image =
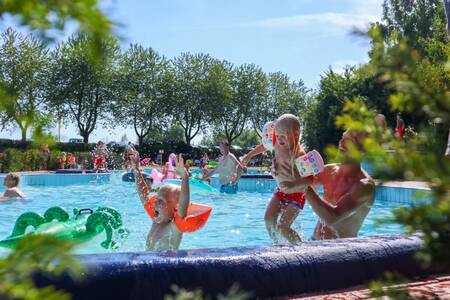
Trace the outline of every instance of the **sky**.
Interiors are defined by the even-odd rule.
[[[114,32],[121,37],[122,50],[126,50],[130,43],[137,43],[155,50],[168,58],[172,58],[184,52],[199,53],[206,53],[215,58],[226,60],[236,65],[248,63],[253,63],[259,66],[266,72],[275,72],[280,71],[287,74],[292,80],[302,80],[309,89],[317,88],[321,75],[331,68],[336,71],[342,71],[346,65],[357,65],[367,61],[368,41],[351,33],[355,28],[364,29],[368,24],[381,19],[383,0],[239,0],[100,0],[102,8],[111,19],[118,24]],[[120,141],[121,135],[126,134],[130,141],[137,140],[132,128],[118,128],[112,131],[104,129],[100,123],[89,140]],[[79,137],[75,126],[69,125],[61,130],[61,141]],[[0,138],[21,138],[18,130],[0,132]],[[18,28],[12,20],[3,20],[2,29],[8,24]],[[200,143],[198,137],[193,143]]]

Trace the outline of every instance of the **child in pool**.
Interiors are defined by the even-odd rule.
[[[146,246],[147,250],[156,250],[160,251],[165,250],[175,250],[179,248],[183,234],[175,224],[174,220],[177,213],[182,218],[186,217],[188,207],[190,203],[189,192],[189,175],[184,165],[184,161],[181,153],[175,161],[176,165],[175,170],[182,179],[181,186],[171,185],[165,185],[160,188],[158,192],[154,210],[154,218],[152,226],[148,234]],[[134,169],[138,194],[143,205],[145,205],[149,199],[150,190],[140,170],[140,157],[138,152],[133,147],[134,153]]]
[[[272,164],[272,174],[278,185],[265,212],[265,219],[266,227],[270,236],[274,243],[279,243],[278,234],[280,234],[291,243],[297,243],[301,241],[300,237],[296,231],[290,227],[303,208],[306,200],[304,191],[313,181],[312,177],[302,178],[299,173],[295,164],[295,159],[305,154],[300,144],[301,127],[299,119],[295,116],[291,114],[285,114],[276,119],[275,128],[276,142],[273,149],[274,153]],[[248,153],[242,160],[242,165],[246,166],[253,156],[268,151],[262,143]]]
[[[4,184],[6,188],[6,190],[2,196],[0,196],[0,201],[2,201],[6,200],[10,198],[24,198],[25,196],[21,190],[18,187],[20,180],[19,176],[15,173],[8,173],[4,179]]]

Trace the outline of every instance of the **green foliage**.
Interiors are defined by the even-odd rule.
[[[338,125],[348,128],[353,128],[369,133],[369,138],[364,142],[367,158],[373,165],[378,178],[386,180],[393,179],[426,181],[430,187],[431,201],[395,210],[393,220],[405,226],[408,232],[419,231],[423,233],[424,247],[419,256],[425,266],[449,271],[450,265],[450,252],[448,248],[450,240],[450,160],[443,155],[444,147],[441,141],[437,141],[434,128],[435,124],[442,124],[448,131],[450,114],[450,96],[448,89],[449,73],[444,72],[446,65],[431,64],[429,60],[410,48],[405,40],[387,47],[379,32],[374,29],[369,33],[374,46],[371,64],[377,74],[377,78],[395,91],[390,95],[389,99],[392,109],[418,114],[428,119],[429,123],[417,128],[418,134],[406,141],[395,138],[392,131],[377,127],[374,121],[374,114],[360,101],[347,102],[344,110],[344,114],[337,119]],[[361,159],[361,154],[356,151],[350,151],[351,159]],[[394,152],[389,154],[384,149],[390,149]]]
[[[309,90],[306,88],[301,80],[297,82],[291,81],[287,75],[280,72],[268,73],[266,87],[265,98],[254,106],[252,110],[251,119],[252,125],[258,135],[266,122],[275,120],[281,115],[285,113],[290,113],[299,116],[303,116],[309,96],[308,95]]]
[[[242,65],[231,69],[231,65],[222,64],[218,64],[222,75],[218,78],[214,78],[214,81],[223,86],[219,89],[222,95],[218,95],[221,103],[214,112],[216,113],[214,117],[214,127],[221,131],[228,142],[230,144],[241,135],[245,127],[249,122],[254,110],[260,103],[264,103],[266,97],[267,85],[267,79],[265,73],[258,67],[252,64]],[[216,75],[217,71],[212,73]]]
[[[411,47],[416,50],[424,56],[431,58],[436,51],[441,52],[439,48],[448,43],[448,39],[446,29],[446,21],[444,7],[442,0],[385,0],[383,6],[383,18],[384,24],[380,25],[386,41],[390,40],[394,34],[399,40],[405,37],[409,38],[406,43]],[[440,56],[445,60],[445,54]]]
[[[336,116],[341,113],[345,100],[353,97],[358,94],[357,85],[357,80],[352,68],[347,68],[342,75],[330,70],[321,77],[318,94],[307,103],[307,107],[303,119],[303,140],[309,149],[316,149],[322,152],[327,144],[336,144],[342,134],[342,130],[336,126]]]
[[[140,144],[156,128],[164,128],[168,118],[167,107],[171,100],[167,97],[170,81],[167,77],[168,65],[168,61],[152,49],[143,47],[139,45],[132,44],[128,50],[120,57],[118,75],[116,81],[116,95],[117,99],[112,108],[113,115],[120,123],[126,126],[131,125],[134,129]]]
[[[9,13],[19,18],[20,22],[24,25],[28,25],[32,29],[37,30],[43,40],[52,40],[51,30],[57,29],[63,31],[66,23],[74,20],[78,22],[80,32],[89,36],[92,43],[90,47],[97,55],[103,54],[101,44],[104,38],[109,36],[113,24],[109,20],[101,11],[96,0],[74,0],[70,1],[58,0],[0,0],[0,16]]]
[[[70,299],[70,295],[51,286],[37,288],[33,281],[33,274],[39,271],[51,275],[57,275],[66,272],[74,278],[78,278],[83,269],[70,253],[75,244],[65,241],[61,241],[46,235],[28,235],[19,241],[17,248],[6,257],[0,260],[0,299],[16,299],[33,300],[44,299],[61,300]]]
[[[116,70],[115,67],[120,50],[116,39],[112,38],[104,39],[101,44],[102,50],[105,55],[105,59],[98,59],[89,52],[90,40],[88,36],[79,34],[70,38],[68,42],[62,42],[52,54],[52,65],[50,70],[47,96],[52,106],[57,108],[64,115],[65,115],[77,125],[80,135],[84,138],[84,143],[88,143],[89,137],[92,132],[95,128],[99,119],[107,116],[107,108],[111,99],[114,99],[114,87],[113,82]]]
[[[0,92],[2,100],[0,103],[0,124],[4,129],[10,125],[15,125],[20,128],[22,135],[22,141],[26,141],[26,135],[27,131],[39,117],[40,113],[43,109],[44,95],[44,89],[46,77],[45,70],[48,64],[48,51],[45,46],[31,35],[25,36],[9,28],[1,34],[0,57]]]
[[[209,295],[205,295],[201,289],[197,289],[193,291],[189,291],[178,287],[174,285],[172,288],[174,295],[167,295],[163,298],[166,300],[200,300],[207,299],[230,300],[245,300],[251,298],[251,293],[240,291],[238,286],[236,284],[231,286],[227,293],[223,295],[221,294],[215,295],[212,297]]]

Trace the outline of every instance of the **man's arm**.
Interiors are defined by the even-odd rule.
[[[206,175],[204,175],[202,176],[202,180],[206,180],[208,179],[215,174],[219,172],[221,167],[220,164],[214,169],[214,170],[210,172]]]
[[[321,198],[314,189],[309,186],[306,190],[306,197],[313,210],[319,217],[322,220],[328,225],[332,225],[346,218],[352,214],[362,205],[374,197],[374,188],[373,184],[358,184],[358,186],[351,189],[351,191],[341,196],[336,205],[331,204]]]
[[[241,165],[245,167],[246,167],[249,162],[253,157],[266,151],[267,151],[263,144],[260,144],[253,149],[247,154],[246,154],[242,160]]]

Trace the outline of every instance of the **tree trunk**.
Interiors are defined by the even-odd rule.
[[[80,134],[83,138],[83,142],[84,144],[88,144],[89,136],[90,134],[87,132],[80,132]]]
[[[450,0],[444,0],[444,4],[447,20],[447,32],[450,38]]]
[[[22,143],[25,143],[26,141],[27,127],[22,127],[20,128],[21,132],[21,139]]]
[[[142,147],[143,145],[144,140],[144,136],[140,135],[137,135],[138,139],[138,145]]]

